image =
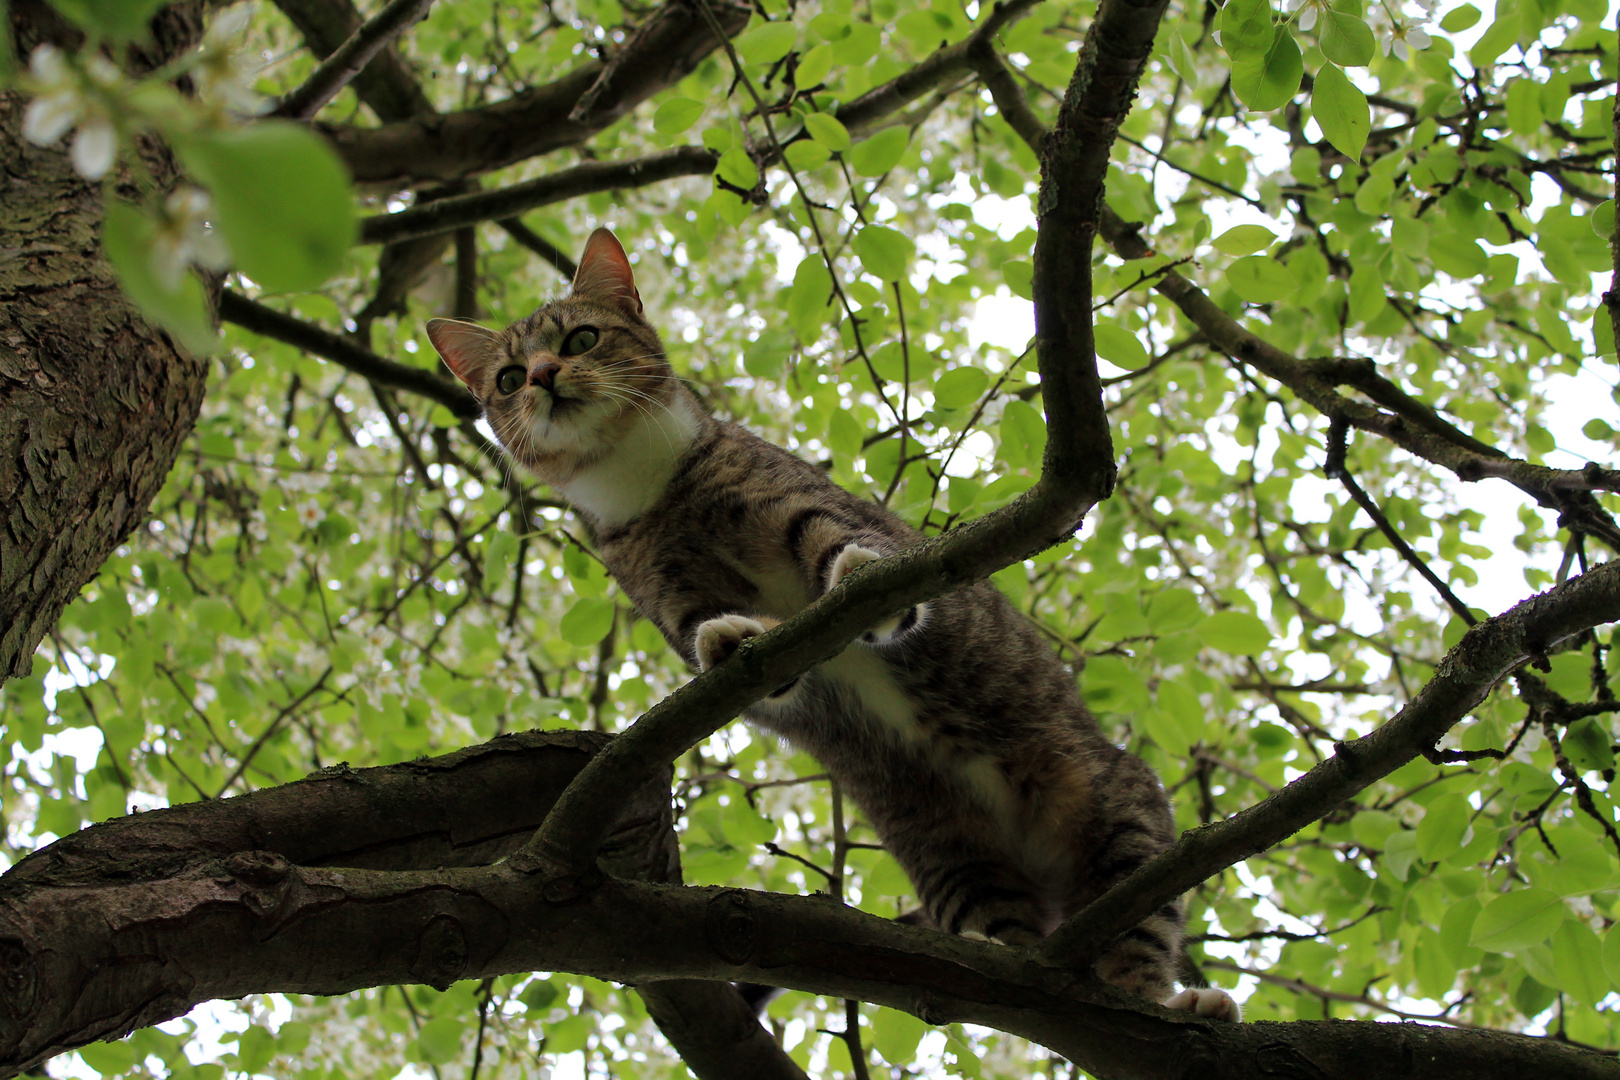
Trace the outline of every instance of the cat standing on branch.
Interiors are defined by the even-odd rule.
[[[927,921],[950,932],[1030,946],[1170,844],[1175,835],[1164,791],[1145,763],[1109,742],[1078,698],[1075,682],[1036,629],[989,584],[981,582],[882,620],[842,653],[751,706],[745,718],[815,756],[860,808],[916,887]],[[479,400],[497,436],[517,461],[557,488],[591,526],[608,569],[641,611],[694,669],[705,670],[725,660],[741,642],[793,616],[857,568],[917,543],[919,535],[886,509],[842,490],[818,470],[733,424],[714,419],[675,376],[644,313],[628,259],[612,233],[600,228],[589,239],[570,293],[499,333],[465,322],[435,319],[426,328],[440,355]],[[1172,995],[1184,915],[1176,900],[1120,935],[1096,960],[1097,975],[1122,989],[1204,1015],[1236,1020],[1238,1006],[1221,990],[1191,989]]]

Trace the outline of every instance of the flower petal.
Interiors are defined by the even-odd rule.
[[[72,146],[71,157],[77,172],[86,179],[96,180],[104,176],[114,163],[117,149],[117,136],[110,122],[103,118],[97,118],[81,126]]]
[[[69,91],[37,98],[29,104],[25,116],[23,134],[29,141],[42,146],[52,145],[77,122],[80,114],[80,99],[76,93]]]
[[[33,76],[42,83],[55,85],[68,81],[69,73],[62,51],[54,45],[42,44],[35,49],[30,57],[30,70]]]

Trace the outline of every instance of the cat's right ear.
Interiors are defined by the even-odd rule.
[[[613,233],[608,228],[598,227],[589,237],[572,284],[572,292],[621,307],[633,316],[643,317],[643,304],[634,283],[632,269],[625,251]]]
[[[474,386],[473,378],[476,372],[491,362],[495,356],[497,333],[477,324],[465,321],[439,318],[431,320],[426,324],[427,335],[444,362],[459,379],[470,387]]]

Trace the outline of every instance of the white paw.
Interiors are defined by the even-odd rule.
[[[850,573],[862,566],[883,558],[879,552],[851,543],[843,548],[836,557],[828,575],[827,586],[829,590],[835,587]]]
[[[727,615],[707,620],[698,626],[695,637],[695,651],[700,671],[706,672],[729,657],[745,639],[765,633],[768,627],[755,619],[740,615]]]
[[[1163,1003],[1167,1009],[1187,1011],[1201,1017],[1231,1022],[1241,1022],[1241,1009],[1237,1002],[1224,991],[1213,987],[1190,987],[1177,993]]]
[[[927,613],[927,605],[921,603],[878,623],[861,636],[869,645],[887,642],[919,625]],[[841,550],[828,573],[828,590],[832,589],[847,575],[860,567],[883,558],[880,553],[853,543]]]

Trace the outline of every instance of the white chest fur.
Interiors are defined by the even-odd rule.
[[[689,447],[700,428],[700,419],[690,401],[678,396],[669,407],[656,407],[641,414],[604,455],[577,471],[559,490],[569,502],[607,528],[618,527],[640,516],[656,502],[667,486],[676,463]]]

